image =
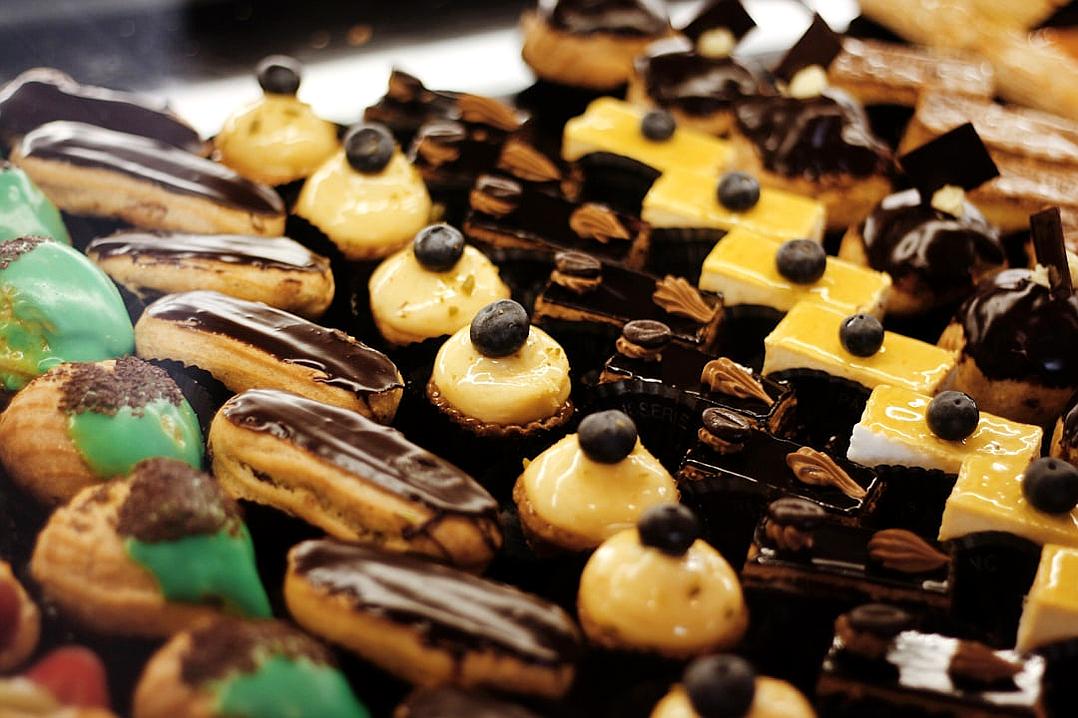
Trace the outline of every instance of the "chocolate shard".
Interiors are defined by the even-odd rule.
[[[796,73],[809,66],[818,65],[826,69],[842,50],[841,38],[833,31],[819,14],[815,14],[809,27],[799,40],[789,49],[773,72],[775,76],[787,82],[791,81]]]
[[[694,43],[698,41],[701,35],[709,31],[725,27],[738,41],[756,26],[756,23],[746,10],[740,0],[708,0],[701,8],[694,18],[680,30],[682,34],[692,39]]]
[[[1060,209],[1056,206],[1031,215],[1030,220],[1031,232],[1037,264],[1044,266],[1048,271],[1049,284],[1053,296],[1057,299],[1066,299],[1074,292],[1065,244]]]
[[[999,175],[999,170],[972,124],[968,122],[913,150],[899,158],[900,165],[913,184],[919,190],[923,202],[928,203],[936,191],[947,185],[958,186],[969,192]]]

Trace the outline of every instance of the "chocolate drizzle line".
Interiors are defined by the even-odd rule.
[[[283,392],[270,390],[251,390],[232,398],[221,411],[231,423],[250,431],[265,433],[291,443],[385,491],[422,504],[442,513],[475,516],[494,516],[498,507],[490,494],[464,472],[433,454],[411,443],[397,430],[376,423],[355,412]]]
[[[1060,211],[1059,207],[1053,207],[1030,216],[1031,231],[1037,263],[1047,268],[1051,294],[1054,299],[1064,300],[1070,297],[1074,292],[1067,255]]]
[[[142,461],[134,467],[129,483],[129,493],[119,509],[117,529],[118,533],[145,542],[173,541],[189,536],[216,533],[228,524],[240,522],[238,508],[233,500],[226,496],[214,479],[178,460],[157,458]]]
[[[5,270],[13,262],[21,256],[31,251],[47,239],[44,238],[31,236],[11,239],[4,242],[0,243],[0,270]]]
[[[820,65],[825,71],[842,50],[841,39],[828,25],[819,14],[814,14],[812,22],[800,39],[789,49],[773,72],[775,76],[788,82],[792,80],[798,71],[813,65]]]
[[[325,328],[284,311],[261,303],[241,300],[206,290],[166,296],[146,308],[146,315],[159,320],[175,322],[189,329],[221,335],[250,345],[287,363],[304,367],[315,372],[314,381],[352,392],[360,397],[391,390],[402,386],[396,367],[386,356],[338,330]]]
[[[900,157],[898,161],[905,173],[920,192],[922,200],[926,204],[930,202],[934,193],[946,185],[958,186],[969,192],[999,175],[999,171],[972,124],[967,122]]]
[[[162,400],[177,406],[185,399],[170,375],[163,370],[135,357],[124,357],[116,360],[111,369],[96,363],[74,363],[63,366],[64,377],[59,408],[67,414],[76,414],[89,412],[112,417],[122,408],[129,407],[134,415],[141,416],[143,407],[154,401]]]
[[[787,455],[786,463],[799,481],[811,485],[836,488],[851,498],[856,499],[863,499],[868,493],[848,475],[831,457],[824,453],[808,447],[803,447]]]
[[[126,256],[136,261],[147,259],[157,262],[176,263],[186,259],[206,259],[232,264],[238,264],[287,270],[328,271],[329,261],[288,238],[252,237],[240,235],[195,235],[182,233],[127,231],[94,240],[87,247],[87,254],[103,258]]]
[[[579,652],[579,637],[573,624],[562,610],[551,604],[516,589],[440,565],[407,556],[382,553],[368,548],[330,540],[315,540],[301,543],[290,553],[290,569],[297,577],[333,595],[344,596],[359,610],[411,627],[430,645],[442,647],[459,656],[471,651],[489,650],[495,654],[508,654],[534,664],[558,666],[573,661]]]
[[[101,128],[77,122],[53,122],[35,129],[24,137],[19,149],[23,157],[53,161],[121,173],[161,187],[171,192],[205,198],[210,201],[253,213],[279,215],[285,210],[282,200],[271,188],[245,179],[224,165],[192,154],[156,140]]]
[[[935,571],[947,565],[950,560],[948,556],[932,546],[922,538],[910,531],[902,529],[887,529],[876,532],[868,542],[868,553],[872,559],[879,562],[886,568],[904,573],[925,573]]]
[[[332,655],[326,648],[305,634],[278,621],[243,621],[231,619],[221,619],[193,629],[190,633],[190,645],[180,659],[180,675],[187,686],[198,687],[210,682],[224,679],[233,674],[251,674],[267,657],[280,656],[291,659],[304,658],[321,665],[333,665]]]

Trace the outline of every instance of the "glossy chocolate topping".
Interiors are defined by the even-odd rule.
[[[510,654],[531,663],[555,666],[574,660],[579,650],[579,638],[574,625],[564,613],[554,605],[513,588],[444,566],[408,556],[384,553],[364,547],[330,540],[312,540],[298,545],[290,555],[291,570],[300,578],[332,594],[344,595],[359,609],[409,626],[420,634],[426,642],[457,654],[487,650],[497,654]]]
[[[214,479],[181,461],[163,458],[143,460],[134,467],[129,483],[129,493],[118,511],[117,533],[145,542],[171,541],[194,535],[216,533],[229,522],[239,520],[238,508],[233,500],[227,497]]]
[[[236,396],[224,406],[223,415],[231,422],[248,430],[267,433],[292,443],[386,491],[444,512],[474,515],[492,515],[498,510],[494,498],[468,475],[437,456],[411,443],[397,430],[376,423],[354,412],[280,391],[252,390]]]
[[[669,21],[663,4],[658,0],[539,0],[539,11],[553,27],[573,33],[584,34],[600,32],[632,36],[659,36],[669,31]]]
[[[406,718],[537,718],[536,714],[526,709],[482,694],[470,692],[450,686],[436,688],[419,688],[407,698],[398,714]]]
[[[0,89],[0,135],[21,136],[44,124],[54,121],[75,121],[150,138],[193,153],[201,153],[205,145],[195,130],[170,112],[165,104],[139,95],[79,84],[62,72],[45,67],[25,71]]]
[[[303,366],[316,372],[315,381],[352,392],[361,397],[401,387],[395,365],[383,354],[337,330],[325,328],[284,311],[261,303],[232,298],[215,292],[197,291],[166,296],[150,305],[145,314],[156,319],[178,323],[189,329],[221,335],[246,343],[287,363]]]
[[[783,176],[816,179],[829,175],[842,174],[864,177],[888,172],[892,164],[890,152],[872,133],[864,110],[849,96],[830,89],[826,94],[806,99],[779,97],[748,98],[737,105],[736,113],[739,130],[756,146],[765,168]]]
[[[1078,387],[1078,295],[1072,294],[1064,299],[1053,299],[1049,288],[1033,280],[1031,271],[1024,269],[1010,269],[979,285],[975,294],[960,307],[956,320],[963,328],[966,342],[964,351],[974,359],[979,369],[990,379],[1032,380],[1053,387]]]
[[[297,242],[285,237],[253,237],[241,235],[195,235],[183,233],[136,231],[125,231],[94,240],[87,248],[87,254],[103,259],[125,256],[142,263],[177,263],[185,259],[202,259],[234,264],[239,264],[288,270],[323,271],[329,268],[328,260],[312,252]]]
[[[52,122],[27,133],[18,150],[23,157],[61,162],[84,167],[121,173],[161,187],[167,191],[204,198],[213,202],[253,213],[278,215],[284,212],[284,203],[272,188],[245,179],[224,165],[197,156],[156,140],[76,122]]]
[[[229,619],[221,619],[198,627],[190,632],[190,645],[180,660],[180,675],[187,685],[197,687],[207,682],[225,678],[234,673],[252,673],[261,661],[270,656],[282,656],[288,658],[305,658],[317,664],[333,664],[332,656],[326,648],[305,634],[278,621],[244,621]]]
[[[976,270],[1003,265],[1005,258],[998,232],[971,203],[965,202],[963,217],[958,217],[936,209],[922,201],[917,188],[887,196],[862,223],[860,229],[870,266],[874,269],[887,272],[899,283],[907,274],[924,278],[934,291],[944,294],[972,288]]]
[[[657,48],[637,59],[636,68],[645,83],[648,96],[663,107],[679,109],[690,115],[703,116],[726,109],[740,99],[768,92],[770,88],[748,68],[731,58],[709,58],[688,50],[670,51],[674,46],[661,43]]]
[[[1064,447],[1078,447],[1078,403],[1075,403],[1062,418],[1063,424],[1063,429],[1061,439]]]

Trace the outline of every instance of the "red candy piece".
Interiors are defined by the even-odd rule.
[[[0,579],[0,651],[8,648],[14,639],[17,633],[21,616],[21,604],[18,589],[12,581]]]
[[[25,677],[47,690],[64,706],[108,708],[110,704],[105,667],[95,653],[86,648],[78,646],[69,646],[53,650],[24,673]]]

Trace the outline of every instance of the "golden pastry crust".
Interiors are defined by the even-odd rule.
[[[764,676],[757,676],[754,700],[748,712],[742,718],[815,718],[816,714],[810,702],[793,685],[781,680]],[[698,718],[687,693],[681,684],[674,686],[654,708],[650,718]]]
[[[220,614],[218,610],[209,606],[168,602],[153,575],[129,557],[122,538],[117,532],[118,512],[129,492],[128,482],[114,481],[101,486],[84,488],[67,505],[56,510],[40,533],[30,563],[31,573],[47,598],[78,623],[98,633],[148,637],[164,637]]]
[[[501,534],[497,523],[489,517],[440,516],[432,509],[416,501],[408,501],[364,481],[362,477],[345,471],[295,444],[267,433],[251,431],[235,424],[219,412],[211,424],[207,445],[213,458],[213,472],[226,492],[234,497],[272,506],[312,523],[336,538],[374,545],[390,551],[417,553],[470,569],[480,569],[488,563],[501,543]]]
[[[530,436],[537,432],[555,429],[565,424],[573,414],[574,408],[572,401],[568,400],[551,416],[524,424],[501,424],[486,422],[466,415],[447,401],[432,379],[426,386],[427,397],[434,406],[456,424],[479,436],[490,437]]]
[[[181,715],[187,718],[216,718],[218,714],[214,707],[214,697],[210,692],[193,688],[184,681],[181,674],[183,657],[191,647],[190,633],[183,632],[177,635],[169,641],[150,658],[143,670],[135,689],[132,708],[133,718],[173,718]]]
[[[18,599],[19,609],[15,632],[5,647],[0,647],[0,671],[8,671],[22,664],[34,651],[39,641],[41,624],[40,613],[35,603],[14,575],[8,562],[0,561],[0,583],[10,583],[15,590]]]

